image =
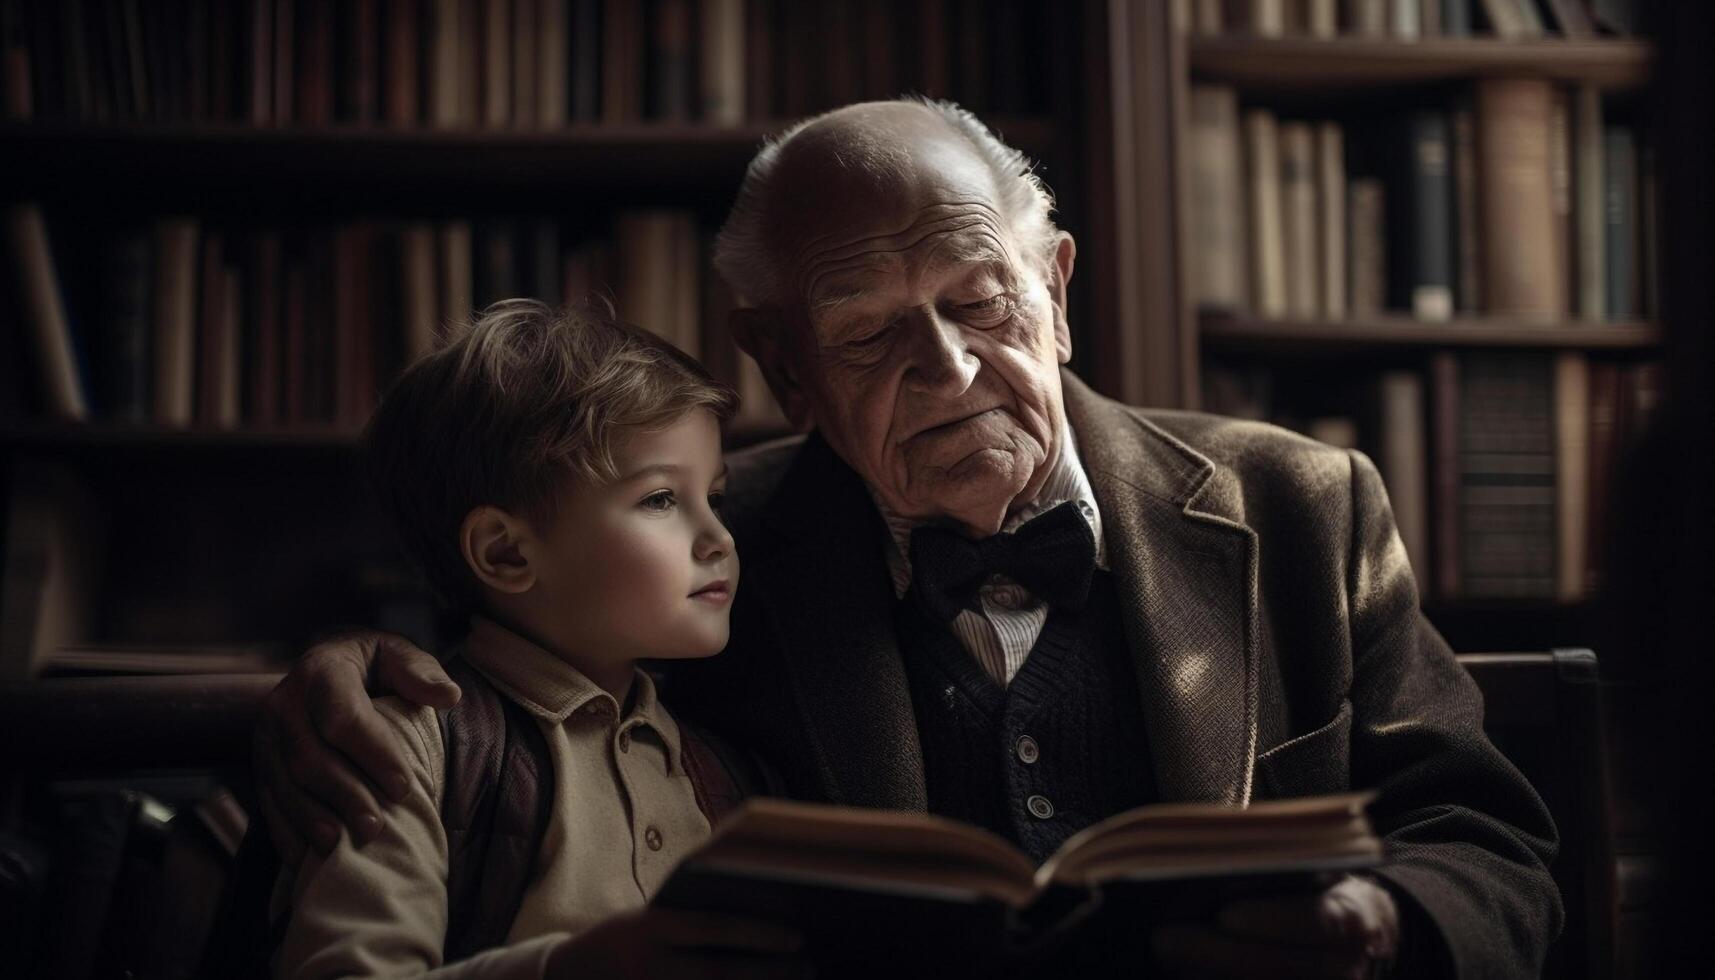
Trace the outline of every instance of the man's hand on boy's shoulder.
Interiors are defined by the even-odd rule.
[[[278,850],[287,863],[301,857],[307,841],[326,854],[337,844],[342,825],[359,845],[375,837],[382,828],[381,798],[400,800],[409,789],[406,756],[394,733],[376,709],[371,697],[391,693],[417,703],[443,709],[457,702],[460,692],[433,657],[403,637],[375,631],[353,631],[326,638],[306,652],[264,701],[252,749],[260,806]]]
[[[807,977],[811,970],[803,954],[803,937],[786,927],[748,918],[650,907],[606,920],[580,936],[559,945],[549,957],[544,980],[599,978],[605,980],[703,978],[723,978],[765,980]]]

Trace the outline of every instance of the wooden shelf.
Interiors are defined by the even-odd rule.
[[[1559,39],[1512,41],[1489,37],[1423,39],[1415,42],[1362,39],[1261,38],[1239,36],[1190,38],[1188,45],[1190,67],[1193,78],[1259,89],[1300,91],[1383,84],[1392,85],[1421,84],[1500,75],[1527,75],[1593,84],[1608,89],[1638,88],[1648,80],[1653,48],[1647,41],[1629,40],[1578,41]]]
[[[1540,323],[1500,318],[1463,318],[1442,322],[1421,321],[1404,315],[1384,315],[1335,321],[1323,320],[1263,319],[1240,315],[1205,313],[1199,317],[1200,338],[1205,347],[1224,351],[1277,353],[1286,352],[1313,353],[1335,351],[1357,352],[1420,347],[1502,347],[1561,348],[1648,351],[1661,344],[1660,329],[1652,323],[1638,322],[1598,323],[1575,321]]]
[[[329,194],[347,201],[425,192],[467,191],[484,204],[513,195],[540,212],[547,192],[575,195],[551,206],[584,209],[597,194],[629,191],[647,194],[648,200],[680,199],[732,193],[763,139],[784,123],[758,123],[733,128],[690,124],[582,125],[549,131],[394,129],[339,127],[320,129],[263,129],[246,126],[92,126],[61,124],[0,125],[0,156],[9,162],[8,197],[90,192],[168,194],[191,192],[193,200],[241,192],[254,204],[260,189],[271,195]],[[1032,152],[1046,151],[1053,143],[1053,124],[1040,116],[995,120],[1002,137]],[[473,207],[457,199],[432,202],[440,210]]]

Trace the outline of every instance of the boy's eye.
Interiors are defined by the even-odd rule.
[[[708,502],[711,509],[717,513],[720,513],[724,504],[725,494],[721,491],[717,491],[710,494],[708,498]]]
[[[646,496],[639,504],[646,510],[660,512],[673,509],[676,504],[676,498],[671,490],[661,490]]]

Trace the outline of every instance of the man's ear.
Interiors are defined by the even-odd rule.
[[[1076,251],[1075,240],[1071,234],[1061,231],[1048,270],[1048,288],[1053,309],[1056,344],[1059,363],[1064,364],[1069,363],[1072,355],[1072,344],[1067,309],[1067,285],[1072,275]]]
[[[756,361],[773,395],[793,427],[800,431],[806,431],[814,424],[813,413],[795,368],[787,334],[790,327],[776,309],[740,308],[730,312],[729,326],[737,346]]]
[[[483,585],[505,594],[518,594],[528,591],[535,583],[535,572],[530,566],[524,547],[533,533],[526,522],[502,509],[491,505],[482,505],[470,510],[459,529],[459,543],[461,554],[472,573]]]

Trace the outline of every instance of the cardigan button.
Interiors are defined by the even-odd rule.
[[[1026,734],[1018,738],[1015,744],[1015,752],[1018,759],[1025,764],[1034,764],[1040,757],[1040,748],[1034,739]]]
[[[1046,820],[1054,816],[1054,808],[1051,802],[1045,797],[1041,795],[1031,795],[1025,803],[1032,816],[1042,820]]]
[[[663,837],[661,831],[656,827],[652,825],[645,830],[645,842],[648,848],[653,851],[661,851],[663,844]]]

